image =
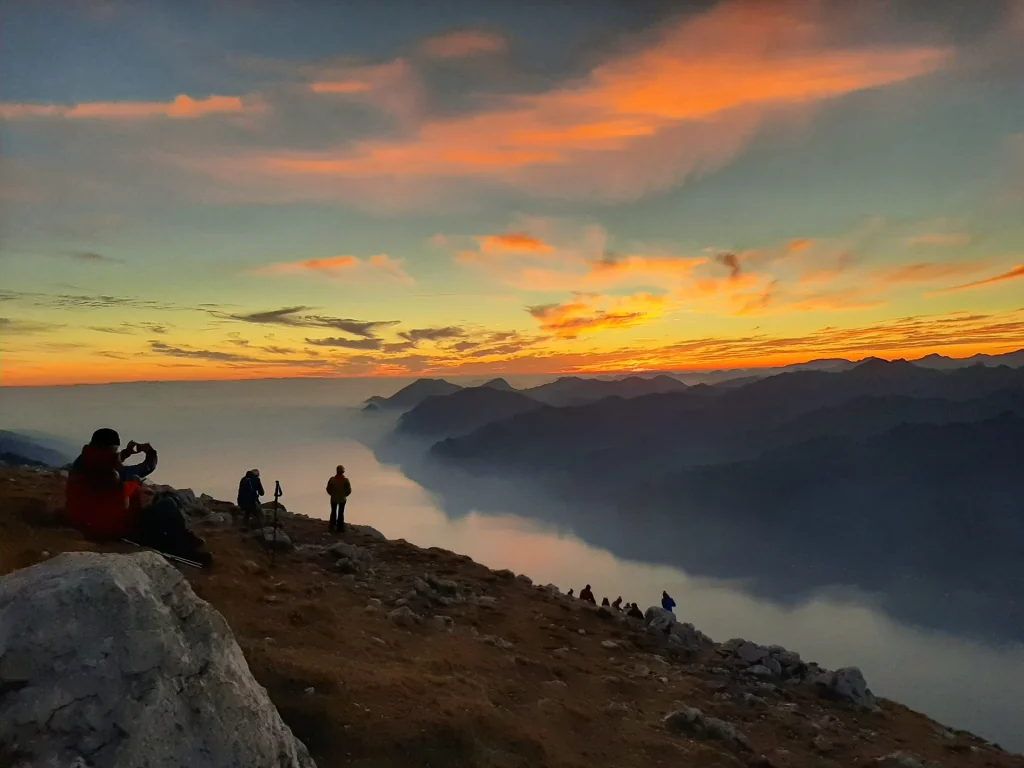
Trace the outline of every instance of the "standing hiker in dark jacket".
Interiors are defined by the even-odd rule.
[[[263,510],[261,505],[260,498],[265,492],[260,479],[260,473],[258,469],[250,469],[240,481],[238,490],[237,505],[243,512],[243,525],[249,527],[251,519],[255,521],[259,527],[263,527]]]
[[[352,491],[350,480],[345,476],[345,469],[343,465],[338,465],[334,476],[329,479],[326,487],[326,491],[330,498],[331,510],[329,522],[329,532],[344,533],[345,527],[344,515],[348,497]]]
[[[666,611],[675,613],[674,612],[676,605],[675,601],[668,595],[667,591],[663,591],[662,602],[662,608]]]

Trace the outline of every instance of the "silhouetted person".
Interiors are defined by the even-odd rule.
[[[255,522],[258,527],[262,528],[264,521],[263,509],[259,498],[265,494],[260,477],[259,469],[250,469],[239,482],[237,504],[243,513],[243,525],[251,528],[251,522]]]
[[[632,603],[627,613],[628,617],[636,618],[642,620],[644,619],[644,614],[638,607],[635,603]]]
[[[345,476],[345,469],[343,465],[338,465],[334,476],[329,479],[326,490],[330,498],[331,508],[329,523],[329,531],[343,533],[345,528],[344,516],[347,499],[352,491],[350,480]]]
[[[612,606],[616,611],[621,611],[621,607],[622,599],[620,595],[616,600],[612,602]]]
[[[69,471],[66,487],[65,519],[92,539],[105,540],[124,538],[165,553],[197,561],[206,566],[212,565],[212,556],[203,550],[203,540],[188,529],[184,512],[174,494],[160,494],[148,505],[143,505],[141,480],[154,471],[158,463],[157,451],[149,444],[130,441],[124,450],[120,450],[120,437],[114,429],[104,428],[95,431]],[[137,452],[144,454],[143,462],[126,467],[122,462]]]
[[[573,588],[570,588],[567,593],[568,597],[573,598],[575,597]]]
[[[675,601],[670,597],[666,591],[663,591],[663,594],[661,603],[663,609],[670,612],[674,612],[676,605]]]
[[[580,593],[580,599],[591,603],[596,605],[596,600],[591,589],[591,587],[588,583]]]
[[[607,597],[603,597],[601,604],[603,607],[610,607],[610,603]]]

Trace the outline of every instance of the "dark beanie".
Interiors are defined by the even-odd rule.
[[[118,433],[114,430],[110,428],[101,428],[94,432],[89,445],[100,447],[115,447],[120,445],[121,441]]]

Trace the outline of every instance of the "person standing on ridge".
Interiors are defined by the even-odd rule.
[[[583,590],[581,590],[579,597],[580,599],[591,603],[596,605],[596,600],[591,589],[591,587],[588,583]]]
[[[674,613],[674,609],[676,605],[675,601],[670,597],[666,591],[663,591],[663,594],[661,603],[663,609],[669,612]]]
[[[344,465],[338,465],[334,476],[330,478],[327,484],[326,491],[330,498],[331,508],[329,523],[329,532],[344,533],[345,527],[344,515],[347,499],[352,491],[351,483],[345,474],[345,469]]]
[[[264,520],[260,497],[265,494],[260,478],[260,473],[258,469],[250,469],[240,480],[237,499],[237,504],[243,513],[243,525],[248,528],[253,520],[262,528]]]

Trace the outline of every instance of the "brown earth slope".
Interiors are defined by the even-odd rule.
[[[758,680],[722,645],[690,651],[668,647],[639,623],[606,614],[504,572],[494,572],[464,556],[436,548],[422,549],[403,541],[383,541],[366,531],[351,531],[344,537],[354,558],[341,565],[323,550],[340,539],[328,535],[323,522],[289,515],[283,527],[297,546],[271,560],[268,550],[230,521],[231,505],[207,501],[207,509],[223,512],[196,522],[216,560],[212,571],[182,568],[197,594],[221,611],[233,629],[254,674],[321,766],[591,768],[598,766],[852,766],[861,765],[1024,766],[1024,760],[969,734],[950,730],[894,702],[882,700],[876,712],[824,697],[814,684]],[[132,551],[129,544],[97,545],[55,522],[62,501],[63,479],[59,473],[0,468],[0,575],[69,550]],[[711,735],[692,737],[676,733],[662,722],[667,714],[687,705],[728,722],[746,737],[751,748]],[[403,626],[388,616],[403,599],[424,621]],[[446,606],[438,594],[457,587],[459,597]],[[451,617],[452,625],[445,629],[435,614]],[[438,589],[424,589],[426,573]]]

